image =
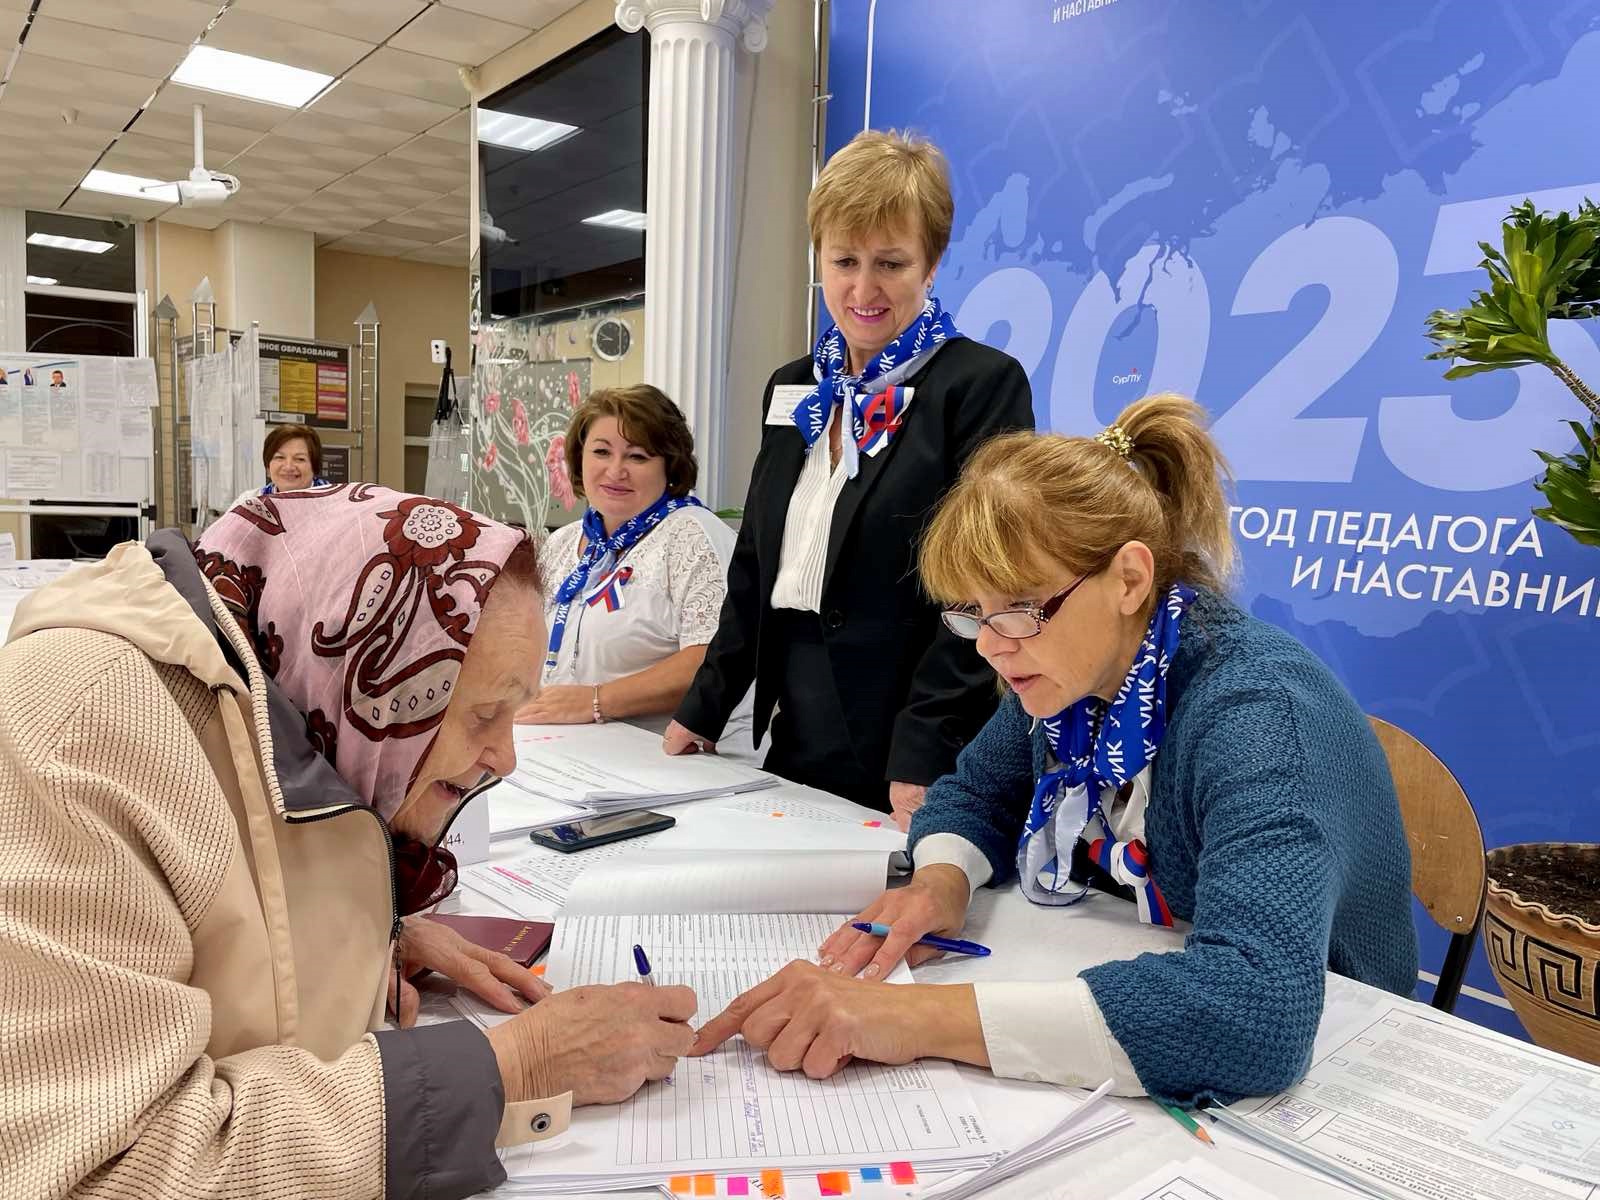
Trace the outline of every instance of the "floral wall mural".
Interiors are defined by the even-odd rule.
[[[573,410],[590,394],[591,366],[589,358],[561,358],[554,338],[533,319],[483,320],[477,328],[472,385],[472,507],[491,516],[533,529],[569,522],[581,513],[565,464],[565,432]]]

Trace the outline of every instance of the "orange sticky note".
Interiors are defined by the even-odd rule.
[[[843,1171],[818,1173],[817,1179],[821,1196],[826,1197],[836,1197],[850,1195],[850,1173]]]
[[[694,1177],[694,1196],[699,1197],[709,1196],[715,1197],[717,1193],[717,1183],[715,1175],[709,1174],[699,1174]]]
[[[770,1169],[762,1171],[760,1178],[760,1186],[764,1195],[770,1198],[782,1198],[785,1191],[783,1174],[781,1170]]]
[[[877,828],[882,827],[882,820],[871,820],[863,822],[864,826],[872,828]]]
[[[543,977],[546,971],[547,964],[541,963],[529,968],[530,973],[537,977]]]
[[[690,1195],[692,1190],[692,1182],[690,1176],[677,1176],[669,1178],[668,1187],[674,1195]]]
[[[780,811],[773,811],[770,815],[775,818],[782,818],[785,814]]]

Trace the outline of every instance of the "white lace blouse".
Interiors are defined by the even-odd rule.
[[[692,507],[676,510],[622,556],[616,567],[629,569],[625,581],[613,585],[610,598],[601,596],[614,574],[598,566],[591,574],[582,597],[573,602],[555,666],[543,670],[544,685],[598,685],[643,671],[680,650],[708,644],[715,635],[726,591],[726,572],[736,539],[735,532],[706,508]],[[580,521],[552,532],[539,556],[547,626],[553,614],[555,591],[577,565],[582,534]],[[750,731],[752,696],[747,695],[730,721],[718,745],[719,752],[754,757]],[[672,714],[628,719],[631,723],[663,733]]]

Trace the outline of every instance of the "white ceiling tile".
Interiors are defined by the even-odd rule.
[[[0,137],[11,143],[26,146],[31,153],[46,157],[57,154],[63,155],[76,161],[86,153],[93,157],[104,151],[113,141],[116,135],[103,130],[74,126],[20,123],[0,122]],[[15,170],[28,170],[28,159],[18,160],[4,160]]]
[[[392,158],[416,161],[430,165],[459,169],[464,178],[468,167],[468,153],[465,147],[425,133],[396,147],[388,155]]]
[[[185,48],[202,34],[221,5],[207,0],[160,0],[156,3],[128,3],[124,0],[47,0],[43,10],[52,17],[106,29],[112,29],[182,44]]]
[[[469,13],[435,6],[429,9],[391,39],[392,46],[434,58],[471,66],[480,65],[529,36],[529,29]]]
[[[305,229],[320,233],[343,236],[354,232],[374,222],[368,219],[350,214],[334,215],[313,207],[300,206],[283,211],[272,218],[273,224],[287,227]]]
[[[282,171],[285,179],[311,183],[316,187],[323,186],[372,160],[374,156],[365,150],[321,143],[292,135],[286,125],[283,130],[261,138],[244,156],[232,160],[241,164],[252,163],[260,170],[262,164],[270,163]]]
[[[539,29],[575,6],[578,0],[439,0],[446,6],[518,25],[531,30]]]
[[[470,97],[459,76],[456,66],[442,60],[382,46],[347,73],[346,80],[393,92],[409,95],[452,107],[459,107],[468,103]]]
[[[369,159],[389,152],[408,140],[407,132],[308,111],[299,112],[276,131],[290,138],[335,147],[346,151],[364,151]]]
[[[36,17],[30,30],[27,45],[30,52],[100,68],[106,68],[139,75],[164,78],[183,60],[189,44],[162,40],[40,15]]]
[[[465,219],[470,209],[470,196],[463,190],[439,198],[421,206],[423,211],[432,212],[448,215],[460,215]]]
[[[382,220],[401,210],[400,206],[386,203],[379,198],[346,196],[334,196],[324,192],[314,194],[293,208],[292,212],[301,219],[325,221],[330,227],[363,226]]]
[[[162,214],[160,219],[162,223],[169,223],[209,230],[215,229],[226,221],[240,219],[234,206],[236,200],[230,200],[227,204],[214,208],[190,208],[172,207]]]
[[[74,113],[73,126],[100,131],[107,141],[125,126],[137,111],[137,103],[101,102],[76,93],[65,95],[59,86],[24,83],[13,78],[0,98],[0,124],[24,123],[41,131],[67,127],[62,115],[65,109]]]
[[[255,12],[242,11],[236,6],[229,8],[205,40],[206,45],[331,75],[340,75],[374,48],[375,43],[306,27]]]
[[[37,183],[31,182],[26,186],[8,187],[0,184],[0,206],[47,211],[55,211],[62,199],[70,189],[70,185],[58,190],[41,186]]]
[[[212,166],[246,149],[262,136],[262,131],[227,124],[207,113],[204,122],[204,148],[207,166]],[[187,146],[192,159],[193,139],[192,114],[181,114],[169,111],[158,111],[152,108],[141,113],[130,131],[142,136]]]
[[[431,136],[442,138],[464,146],[468,145],[471,126],[471,110],[465,110],[443,121],[428,131]]]
[[[429,189],[412,187],[392,182],[382,182],[358,175],[349,175],[328,185],[322,194],[326,196],[352,197],[359,203],[381,203],[394,206],[395,211],[408,210],[437,197],[438,193]]]
[[[19,57],[11,77],[13,84],[53,89],[62,107],[71,107],[78,97],[89,99],[95,104],[128,105],[128,117],[160,87],[161,77],[143,75],[107,67],[87,65],[78,61],[51,57],[36,48],[31,37],[28,46]]]
[[[406,260],[446,266],[457,266],[465,270],[469,263],[469,256],[464,241],[448,243],[411,252],[400,256]]]
[[[392,256],[396,256],[429,248],[429,244],[409,239],[381,237],[363,231],[351,235],[329,244],[329,248],[337,251]]]
[[[454,113],[449,107],[418,98],[346,81],[342,81],[311,106],[310,111],[336,117],[346,118],[420,134],[448,118]]]
[[[192,165],[192,152],[178,144],[129,134],[119,139],[107,152],[98,165],[105,170],[169,181],[187,177]]]
[[[447,226],[422,226],[405,223],[401,218],[404,214],[371,225],[364,232],[377,236],[405,239],[411,241],[420,241],[430,245],[438,243],[459,235],[463,231]]]
[[[373,43],[382,42],[428,6],[428,0],[234,0],[233,10],[276,18],[310,28],[340,34]]]
[[[191,116],[193,104],[203,104],[207,121],[215,120],[234,127],[265,132],[280,124],[295,114],[298,110],[168,83],[162,87],[150,106],[151,110],[177,115],[186,119]]]
[[[222,206],[230,218],[257,223],[271,222],[285,211],[294,206],[276,199],[266,197],[246,187]]]
[[[389,155],[375,159],[356,170],[356,175],[376,180],[401,183],[430,189],[435,193],[456,191],[463,187],[466,171],[451,168],[432,166]],[[467,202],[463,198],[461,205],[464,211]]]

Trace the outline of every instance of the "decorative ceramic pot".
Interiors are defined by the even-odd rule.
[[[1534,843],[1498,848],[1487,853],[1487,902],[1482,932],[1486,951],[1499,985],[1533,1040],[1541,1046],[1590,1062],[1600,1063],[1600,918],[1593,919],[1600,895],[1600,844]],[[1584,914],[1563,911],[1570,906]]]

